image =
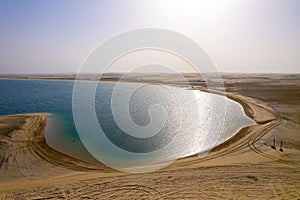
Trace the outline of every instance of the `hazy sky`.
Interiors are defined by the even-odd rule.
[[[134,29],[147,27],[162,28],[176,31],[191,38],[203,47],[215,63],[219,71],[228,72],[284,72],[291,73],[300,72],[300,0],[188,0],[60,0],[0,0],[0,73],[40,73],[75,72],[92,49],[102,42],[111,37],[122,32]]]

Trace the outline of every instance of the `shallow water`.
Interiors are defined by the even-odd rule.
[[[96,82],[81,81],[79,95],[72,97],[73,91],[73,81],[6,80],[0,80],[0,115],[41,112],[51,113],[48,122],[46,132],[46,139],[49,145],[58,150],[84,160],[93,161],[99,160],[109,165],[125,167],[138,166],[145,163],[153,163],[166,160],[171,160],[201,152],[205,152],[231,137],[243,127],[254,124],[252,120],[245,115],[240,104],[222,96],[196,91],[173,87],[130,83],[122,83],[117,85],[113,83],[99,83],[94,93],[90,89]]]

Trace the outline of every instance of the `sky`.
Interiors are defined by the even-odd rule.
[[[219,72],[268,73],[300,73],[300,0],[294,0],[42,0],[0,0],[0,74],[43,73],[71,73],[76,72],[92,50],[100,44],[113,36],[123,32],[141,28],[160,28],[175,31],[189,37],[200,45],[214,62]]]

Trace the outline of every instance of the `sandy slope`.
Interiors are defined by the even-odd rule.
[[[144,174],[128,174],[117,172],[106,167],[93,165],[71,158],[53,150],[45,142],[43,132],[46,121],[46,114],[24,115],[0,117],[0,199],[36,199],[65,198],[80,199],[84,198],[97,199],[175,199],[290,199],[300,199],[300,138],[299,134],[300,126],[294,113],[289,107],[299,107],[299,100],[293,97],[299,95],[290,89],[290,96],[279,96],[282,89],[285,93],[289,89],[279,85],[269,88],[268,92],[260,92],[261,84],[271,79],[260,79],[256,78],[248,79],[237,77],[233,80],[224,78],[228,88],[227,96],[241,103],[246,113],[256,121],[258,125],[243,129],[232,139],[217,147],[205,159],[194,156],[178,160],[170,166],[160,171]],[[278,140],[283,139],[283,152],[279,151],[278,144],[276,150],[270,148],[274,137]],[[300,90],[299,78],[286,80],[286,82],[294,82]],[[195,86],[194,89],[205,89],[200,86]],[[278,96],[277,100],[274,96]]]

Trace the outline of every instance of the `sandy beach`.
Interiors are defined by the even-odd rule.
[[[152,173],[132,174],[116,171],[105,166],[88,163],[65,155],[50,148],[45,141],[44,133],[48,115],[44,113],[0,116],[0,199],[93,199],[299,199],[300,195],[300,97],[300,75],[258,75],[224,74],[223,79],[227,97],[238,102],[243,106],[245,113],[255,121],[257,125],[244,128],[231,139],[216,147],[205,157],[192,156],[178,160],[166,168]],[[207,90],[199,78],[190,76],[189,79],[195,90]],[[161,83],[181,86],[175,79],[164,78]],[[148,78],[146,82],[155,82],[156,77]],[[276,149],[272,148],[274,138],[276,142]],[[215,89],[215,93],[224,93]],[[281,150],[280,145],[281,139],[283,143]]]

